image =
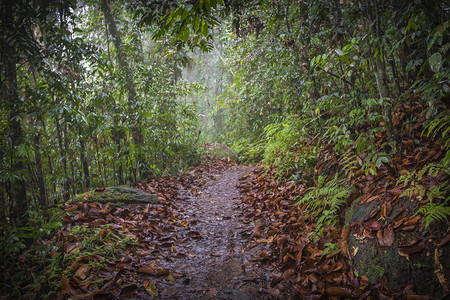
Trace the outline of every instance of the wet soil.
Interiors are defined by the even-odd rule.
[[[221,174],[210,175],[200,180],[199,185],[188,189],[179,186],[180,199],[174,209],[174,216],[180,220],[185,226],[177,227],[170,234],[172,239],[177,241],[176,246],[176,252],[184,254],[175,256],[171,255],[160,257],[158,263],[165,268],[174,271],[174,281],[165,280],[158,283],[159,299],[270,299],[270,295],[266,291],[268,279],[266,274],[271,274],[262,266],[260,255],[262,246],[251,240],[253,224],[243,222],[240,195],[236,186],[240,178],[250,172],[255,168],[237,165],[224,170]]]

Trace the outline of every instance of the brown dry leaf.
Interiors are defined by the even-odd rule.
[[[69,212],[73,212],[77,210],[78,208],[78,204],[76,204],[72,206],[65,209],[64,210],[64,211]]]
[[[408,247],[399,247],[398,250],[400,252],[403,254],[407,254],[408,255],[422,251],[425,247],[425,243],[422,241],[416,245]]]
[[[254,227],[253,234],[253,236],[257,238],[261,237],[260,228],[258,227]]]
[[[70,284],[68,278],[62,275],[61,280],[62,285],[60,295],[63,295],[70,294],[72,295],[76,293]]]
[[[89,270],[89,266],[88,264],[84,264],[80,266],[75,273],[75,276],[79,277],[82,281],[83,280],[87,277],[87,274]]]
[[[368,203],[373,201],[379,198],[379,195],[374,195],[376,196],[372,196],[365,201],[365,203]]]
[[[283,275],[283,277],[286,281],[287,280],[294,275],[295,271],[294,269],[289,269],[285,271]]]
[[[265,258],[269,256],[267,252],[267,250],[262,250],[260,254],[261,257]]]
[[[97,295],[105,295],[109,294],[105,291],[101,289],[98,289],[87,293],[74,295],[73,298],[76,299],[95,299],[93,298]]]
[[[327,294],[337,297],[352,297],[352,294],[350,290],[348,289],[337,287],[330,287],[326,289]]]
[[[371,221],[366,223],[365,226],[367,228],[371,230],[380,230],[381,228],[381,224],[378,222],[374,220]]]
[[[404,222],[404,226],[412,226],[417,224],[421,217],[422,216],[418,215]]]
[[[156,275],[159,276],[163,276],[171,274],[169,273],[171,272],[167,269],[160,269],[158,270]]]
[[[122,288],[121,292],[120,293],[120,298],[129,298],[135,294],[138,288],[139,287],[135,284],[131,284]]]
[[[379,240],[380,245],[389,247],[390,246],[394,243],[395,236],[393,228],[391,224],[387,227],[378,231],[377,236]]]
[[[138,269],[138,272],[144,273],[156,276],[158,273],[158,271],[155,265],[153,264],[149,265],[145,267],[142,267]]]
[[[440,241],[439,246],[440,247],[442,247],[450,241],[450,233],[448,234]]]

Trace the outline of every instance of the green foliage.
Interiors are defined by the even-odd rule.
[[[425,131],[427,132],[427,136],[432,136],[432,138],[437,138],[435,137],[440,136],[440,138],[444,144],[447,149],[450,148],[450,117],[447,113],[449,112],[443,112],[437,116],[428,124],[424,130]]]
[[[308,132],[304,125],[312,122],[308,119],[301,120],[290,116],[284,123],[278,123],[270,124],[264,128],[265,142],[264,157],[263,161],[267,164],[275,166],[279,175],[291,174],[296,175],[295,180],[301,182],[300,174],[309,174],[317,161],[317,152],[318,146],[313,147],[307,144]]]
[[[325,227],[331,227],[335,225],[337,221],[337,214],[340,207],[347,202],[347,198],[350,192],[349,188],[345,186],[345,179],[339,180],[337,173],[332,180],[326,181],[326,177],[322,176],[319,176],[317,182],[317,186],[309,188],[304,196],[299,197],[297,205],[306,205],[306,208],[312,217],[317,217],[315,230],[308,235],[308,237],[314,237],[314,241],[318,240],[322,234]]]
[[[319,176],[317,182],[317,186],[308,188],[307,193],[298,200],[297,205],[301,205],[306,204],[307,209],[314,215],[316,216],[322,213],[326,209],[333,210],[337,210],[342,204],[346,203],[346,200],[349,194],[349,188],[345,187],[345,180],[343,179],[339,180],[337,173],[334,178],[331,180],[326,181],[326,176]]]
[[[426,229],[431,223],[438,221],[443,222],[447,222],[448,219],[450,215],[450,201],[449,203],[450,196],[448,196],[443,202],[439,203],[435,203],[431,202],[426,204],[420,208],[417,212],[418,213],[423,214],[425,218],[425,225]],[[445,183],[448,184],[448,182]]]
[[[115,232],[110,225],[101,226],[94,228],[84,225],[78,225],[71,228],[67,239],[75,245],[78,241],[81,246],[74,248],[74,250],[64,256],[64,264],[69,265],[78,258],[84,256],[89,257],[93,256],[102,259],[98,260],[93,260],[89,262],[91,266],[96,269],[99,269],[105,266],[107,259],[118,259],[120,256],[120,252],[118,248],[125,249],[132,246],[137,246],[139,242],[134,238],[128,238],[122,239],[118,234],[119,232]]]
[[[328,243],[325,243],[326,248],[323,250],[322,255],[323,256],[327,255],[327,254],[331,255],[340,249],[340,244],[335,244],[330,242],[326,242]]]
[[[440,173],[444,172],[449,176],[449,164],[444,160],[438,164],[433,163],[425,165],[422,169],[409,172],[405,170],[398,180],[396,185],[402,185],[406,188],[401,195],[420,200],[424,199],[428,199],[429,202],[417,210],[417,213],[424,214],[425,225],[426,229],[432,223],[437,221],[446,222],[450,214],[450,196],[448,186],[448,180],[438,185],[425,186],[424,183],[428,179],[438,176]]]

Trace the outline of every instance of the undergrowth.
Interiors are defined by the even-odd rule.
[[[326,227],[331,227],[336,225],[339,208],[346,203],[351,189],[345,185],[345,179],[338,180],[338,174],[336,174],[333,179],[326,181],[326,176],[319,176],[317,182],[317,186],[313,187],[307,189],[306,194],[298,197],[297,205],[303,205],[308,213],[314,218],[318,217],[315,229],[307,237],[313,237],[315,243],[319,239]]]

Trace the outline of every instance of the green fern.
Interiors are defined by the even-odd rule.
[[[337,221],[337,212],[340,206],[346,203],[349,193],[349,188],[344,186],[345,180],[338,180],[337,173],[334,178],[326,183],[326,176],[319,176],[317,186],[309,188],[309,192],[298,200],[297,205],[306,204],[308,210],[313,217],[318,217],[315,229],[307,235],[307,238],[313,237],[314,242],[317,242],[326,227],[334,226]]]
[[[432,223],[436,221],[446,222],[447,221],[449,216],[450,216],[450,206],[448,205],[448,201],[450,198],[449,196],[444,202],[440,203],[431,203],[433,202],[428,203],[418,210],[417,213],[419,213],[423,214],[425,219],[425,228],[429,228],[427,227]]]
[[[358,162],[358,158],[357,155],[352,152],[348,152],[342,156],[342,159],[340,159],[340,163],[344,172],[345,172],[346,176],[350,175],[348,174],[350,173],[352,177],[354,174],[352,171],[357,169]]]
[[[427,194],[427,190],[424,185],[419,184],[423,179],[425,175],[432,177],[436,177],[443,169],[443,164],[438,164],[432,163],[427,165],[426,165],[421,169],[417,171],[416,170],[408,172],[409,171],[403,171],[401,176],[397,181],[397,185],[403,184],[406,188],[404,192],[400,195],[409,197],[418,196],[423,197]]]
[[[397,182],[397,185],[403,184],[406,188],[401,196],[426,198],[430,201],[416,212],[424,215],[425,227],[426,229],[432,223],[437,221],[446,222],[450,214],[448,180],[439,185],[435,185],[427,188],[421,183],[424,182],[425,177],[436,177],[441,172],[449,173],[448,162],[444,159],[440,164],[433,163],[426,165],[421,169],[417,171],[405,172],[400,177]]]
[[[427,131],[427,136],[431,136],[434,138],[440,133],[441,133],[441,137],[443,140],[445,147],[448,148],[450,147],[450,138],[449,134],[450,126],[450,115],[448,115],[448,111],[445,112],[439,115],[428,124],[424,130],[425,131]]]
[[[349,188],[343,186],[345,182],[345,179],[341,180],[337,180],[337,173],[333,179],[325,183],[325,176],[319,176],[318,181],[318,186],[309,188],[309,192],[298,200],[297,205],[307,204],[307,209],[313,216],[317,216],[325,210],[336,211],[342,204],[346,203],[346,200],[349,194]]]

